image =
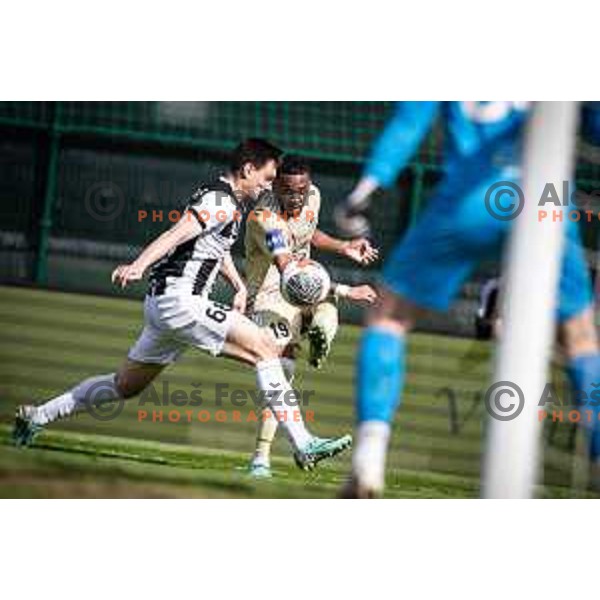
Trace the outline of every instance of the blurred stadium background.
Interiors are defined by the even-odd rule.
[[[0,356],[0,485],[3,495],[234,495],[332,496],[349,465],[347,456],[308,479],[294,472],[279,439],[280,481],[259,487],[230,472],[242,467],[254,440],[254,423],[137,423],[135,406],[129,406],[117,420],[104,423],[85,415],[61,424],[39,442],[40,449],[24,454],[8,447],[8,430],[15,404],[26,399],[42,399],[92,373],[113,371],[140,328],[142,284],[125,293],[112,289],[109,276],[116,263],[133,259],[139,248],[168,226],[168,221],[138,220],[138,210],[167,212],[180,206],[199,182],[223,170],[228,152],[245,136],[264,136],[286,150],[308,156],[324,199],[320,226],[333,233],[331,214],[334,203],[352,188],[372,143],[392,110],[392,102],[0,102]],[[392,442],[390,496],[477,496],[484,411],[481,400],[491,372],[491,343],[473,340],[476,299],[482,280],[498,272],[498,264],[485,264],[466,287],[450,315],[432,316],[422,323],[410,350],[408,392]],[[392,189],[378,193],[373,214],[374,231],[383,255],[419,213],[439,175],[444,133],[436,126],[405,173]],[[328,366],[321,373],[305,372],[300,385],[316,390],[315,429],[326,435],[352,427],[352,368],[360,313],[342,305],[344,325]],[[575,425],[551,424],[546,427],[545,496],[584,494],[577,489],[580,442]],[[253,374],[232,364],[192,352],[164,377],[186,389],[200,380],[206,389],[223,379],[249,389],[253,387]],[[577,164],[577,186],[584,191],[600,190],[600,165],[588,143],[582,139]],[[335,258],[320,256],[337,281],[373,282],[378,267],[365,271]],[[599,221],[582,224],[591,270],[596,271]],[[243,270],[243,244],[237,245],[235,258]],[[224,299],[228,291],[219,288],[217,295]],[[167,441],[174,446],[150,446]]]

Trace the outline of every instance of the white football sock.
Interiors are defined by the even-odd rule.
[[[353,473],[359,481],[360,485],[372,490],[383,490],[385,477],[385,467],[387,451],[391,428],[389,423],[378,421],[369,421],[359,424],[356,435],[356,443],[352,461],[352,467]]]
[[[281,363],[278,359],[272,359],[259,362],[256,366],[257,382],[258,388],[265,393],[266,398],[278,421],[284,428],[294,448],[298,450],[304,447],[313,437],[305,427],[300,410],[300,406],[286,402],[292,389],[285,376]],[[278,393],[273,398],[273,392]]]
[[[278,423],[277,419],[271,410],[267,408],[262,411],[258,427],[255,453],[253,459],[253,464],[258,465],[270,466],[270,450],[278,427]],[[280,359],[282,368],[287,379],[290,385],[293,381],[296,363],[295,360],[285,357]]]
[[[36,413],[33,420],[40,426],[68,416],[85,407],[86,403],[106,402],[119,399],[121,396],[116,387],[114,373],[92,377],[85,380],[66,392],[36,407]]]

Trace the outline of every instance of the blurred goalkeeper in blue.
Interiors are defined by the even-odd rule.
[[[339,228],[351,237],[368,233],[367,211],[371,195],[377,188],[391,185],[413,156],[436,120],[440,118],[445,128],[446,147],[443,179],[417,220],[387,258],[377,301],[369,311],[358,355],[356,393],[357,430],[351,477],[345,490],[348,497],[371,497],[381,495],[384,485],[385,462],[392,421],[403,394],[406,359],[406,338],[417,318],[426,310],[447,311],[463,284],[479,261],[499,258],[504,241],[513,221],[496,217],[486,207],[485,194],[494,183],[510,181],[519,184],[523,127],[528,117],[529,102],[405,102],[398,104],[394,114],[374,146],[362,177],[351,194],[336,210],[336,220]],[[560,339],[568,359],[568,372],[573,389],[590,395],[594,382],[600,382],[600,355],[593,317],[591,284],[576,222],[566,223],[566,237],[561,272],[558,315]],[[593,415],[586,424],[590,432],[590,454],[595,465],[600,454],[600,428],[596,427],[600,409],[587,404]],[[501,208],[509,209],[508,195]]]

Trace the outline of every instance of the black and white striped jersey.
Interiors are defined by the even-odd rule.
[[[199,187],[192,195],[183,214],[183,218],[195,218],[199,225],[199,232],[196,237],[178,246],[167,255],[153,265],[149,278],[149,295],[161,295],[168,293],[203,295],[208,295],[220,270],[224,256],[228,253],[238,236],[241,224],[242,210],[230,185],[222,178],[218,182]]]

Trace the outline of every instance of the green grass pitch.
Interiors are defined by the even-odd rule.
[[[70,294],[0,286],[0,497],[222,497],[335,498],[348,472],[350,455],[340,456],[306,475],[294,466],[282,436],[278,436],[274,451],[274,480],[254,483],[244,472],[253,446],[256,424],[245,419],[252,406],[241,407],[242,422],[233,422],[232,413],[236,408],[226,401],[216,407],[213,392],[217,383],[228,383],[231,389],[252,390],[255,376],[248,368],[191,350],[159,379],[154,388],[160,392],[166,380],[171,390],[180,389],[189,394],[199,383],[204,403],[192,411],[206,410],[211,417],[208,422],[168,422],[167,409],[132,399],[117,419],[103,423],[84,413],[47,429],[30,450],[14,449],[8,442],[14,408],[19,402],[43,400],[90,375],[114,371],[138,333],[142,322],[142,303],[134,300]],[[478,497],[483,415],[479,393],[485,389],[490,367],[490,345],[468,340],[416,333],[410,345],[406,396],[395,426],[389,459],[386,496],[393,498],[447,498]],[[298,387],[315,392],[309,407],[315,414],[311,427],[318,435],[333,435],[352,431],[352,366],[360,329],[343,325],[329,362],[321,372],[310,371],[301,360]],[[553,433],[552,443],[546,445],[544,475],[547,485],[539,488],[540,497],[565,497],[590,495],[572,488],[573,455],[565,447],[569,432],[564,426]],[[138,409],[163,409],[163,421],[139,420]],[[214,416],[219,408],[227,414],[226,422],[218,422]]]

